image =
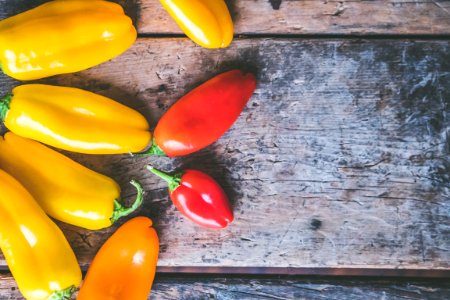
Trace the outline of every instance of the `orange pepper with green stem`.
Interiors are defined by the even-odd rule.
[[[146,300],[150,292],[155,275],[159,249],[159,240],[156,232],[152,226],[152,221],[146,217],[137,217],[128,221],[119,228],[105,243],[100,249],[94,258],[78,295],[77,300],[107,300]]]
[[[90,1],[77,0],[69,1],[50,1],[30,10],[9,18],[0,21],[0,63],[4,73],[18,80],[32,80],[62,74],[80,71],[102,63],[122,53],[130,47],[136,39],[137,33],[131,19],[125,15],[121,5],[107,1],[94,0]]]
[[[33,196],[45,212],[55,219],[77,226],[93,230],[109,227],[121,217],[128,215],[136,210],[141,204],[143,200],[143,190],[139,182],[135,181],[130,182],[137,188],[137,195],[136,200],[131,207],[127,208],[120,204],[119,199],[121,193],[119,185],[112,179],[87,168],[58,152],[35,141],[20,137],[9,131],[4,137],[0,137],[0,168],[4,170],[16,178]]]
[[[64,235],[54,222],[47,216],[30,194],[18,181],[4,171],[0,169],[0,246],[9,268],[17,283],[20,291],[28,300],[69,299],[72,294],[81,281],[81,271],[74,254]]]

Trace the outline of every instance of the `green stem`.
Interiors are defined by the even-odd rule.
[[[114,223],[119,219],[132,213],[138,208],[140,207],[143,202],[144,194],[145,193],[143,188],[139,181],[133,179],[130,183],[135,187],[137,191],[137,195],[135,201],[131,206],[127,208],[125,207],[117,200],[114,201],[114,209],[112,217],[110,219],[112,223]]]
[[[9,94],[7,95],[1,99],[0,100],[0,120],[3,121],[4,121],[9,110],[12,97],[12,96],[13,95]]]
[[[136,155],[143,156],[149,156],[147,155],[154,156],[167,156],[164,152],[157,144],[154,138],[152,140],[152,144],[150,148],[148,150],[141,153],[137,153]]]
[[[165,180],[168,184],[170,192],[172,192],[178,187],[181,185],[181,177],[183,176],[183,172],[180,172],[173,175],[171,175],[162,171],[157,169],[150,165],[148,165],[147,168],[149,171],[161,178]]]
[[[54,292],[55,293],[51,294],[48,300],[70,300],[73,293],[75,292],[76,288],[74,285],[71,286],[63,290]]]

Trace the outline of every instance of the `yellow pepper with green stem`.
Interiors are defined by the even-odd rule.
[[[93,171],[72,160],[64,155],[37,142],[16,135],[9,131],[4,137],[0,137],[0,167],[19,181],[30,193],[36,200],[45,212],[55,219],[77,226],[93,230],[109,227],[118,219],[133,212],[141,205],[143,198],[143,190],[139,182],[135,181],[130,182],[136,187],[138,193],[134,204],[128,208],[123,207],[118,200],[121,192],[119,186],[113,179]]]
[[[120,5],[108,1],[94,0],[90,1],[80,0],[58,0],[45,3],[35,8],[12,17],[0,21],[0,63],[4,73],[18,80],[32,80],[62,74],[80,71],[102,63],[122,53],[132,45],[138,36],[132,21],[124,12]]]
[[[8,129],[20,136],[36,140],[54,147],[74,152],[90,154],[118,154],[139,152],[145,149],[151,142],[151,135],[148,122],[140,113],[108,98],[81,89],[37,84],[25,84],[13,89],[12,94],[0,99],[0,118]]]
[[[160,0],[161,3],[183,31],[188,37],[201,46],[207,48],[224,48],[229,46],[233,38],[233,25],[230,13],[224,0]]]
[[[0,247],[22,294],[29,300],[60,299],[69,299],[76,287],[80,284],[82,275],[74,253],[61,230],[55,224],[44,212],[33,198],[19,182],[1,169],[0,171]]]

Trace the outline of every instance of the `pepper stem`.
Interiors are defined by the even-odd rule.
[[[117,200],[114,201],[114,210],[111,218],[110,219],[112,223],[114,223],[119,219],[132,213],[139,207],[140,207],[143,202],[144,194],[145,193],[143,188],[139,181],[133,179],[130,183],[135,187],[137,191],[137,195],[135,201],[131,206],[127,208],[125,207]]]
[[[76,288],[74,285],[71,286],[63,290],[54,292],[55,293],[51,294],[48,300],[70,300],[73,293],[75,292]]]
[[[167,156],[163,150],[158,146],[155,139],[153,137],[152,142],[152,144],[150,148],[148,150],[141,153],[136,154],[138,155],[147,156],[147,155],[154,156]]]
[[[150,165],[147,165],[147,169],[154,174],[163,179],[168,183],[168,185],[170,192],[172,192],[178,187],[181,185],[181,178],[184,172],[180,172],[173,175],[171,175],[162,171],[157,169]]]
[[[6,117],[8,111],[9,111],[11,99],[12,99],[12,95],[10,94],[9,94],[4,97],[0,99],[0,117],[1,121],[4,121]]]

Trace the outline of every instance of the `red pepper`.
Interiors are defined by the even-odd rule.
[[[243,72],[239,70],[234,70],[219,75],[201,85],[184,96],[165,113],[156,126],[152,147],[147,153],[154,155],[166,155],[170,157],[186,155],[197,151],[211,144],[221,137],[233,124],[239,116],[256,88],[256,80],[253,74]]]
[[[187,170],[178,173],[172,176],[150,166],[146,166],[150,171],[168,182],[169,188],[170,196],[177,209],[190,220],[204,227],[211,228],[223,228],[232,222],[234,218],[229,201],[225,193],[218,183],[212,178],[206,174],[197,170]]]
[[[159,242],[157,234],[152,225],[152,221],[146,217],[137,217],[128,221],[119,228],[105,243],[100,249],[94,258],[78,295],[77,300],[143,300],[148,298],[155,275],[159,249]]]

